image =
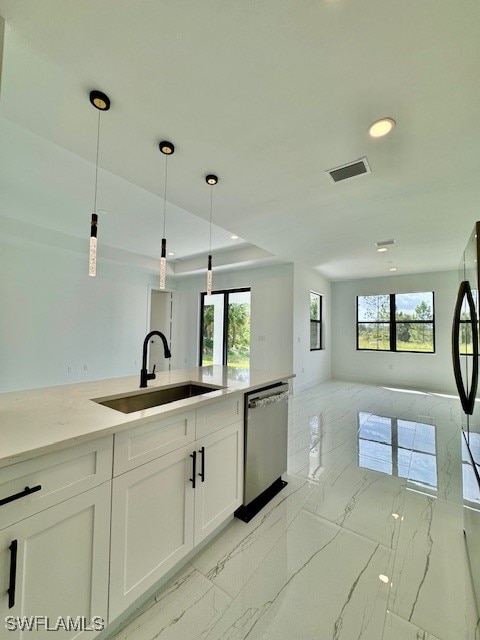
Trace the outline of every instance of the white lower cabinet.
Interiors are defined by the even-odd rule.
[[[242,502],[243,476],[243,423],[237,422],[184,447],[114,478],[113,483],[111,555],[109,620],[113,621],[118,616],[228,517]]]
[[[54,638],[72,640],[82,635],[92,639],[96,634],[91,631],[81,631],[96,616],[107,622],[108,588],[108,558],[110,535],[110,517],[111,483],[107,482],[27,518],[0,531],[0,619],[5,637],[17,640],[34,637],[38,640],[51,639],[52,633],[45,627],[58,628]],[[17,620],[23,618],[27,627],[22,632]],[[38,629],[33,635],[27,626],[33,624]],[[63,627],[71,624],[78,629],[67,631]],[[4,626],[8,621],[11,630],[7,632]]]
[[[113,479],[111,562],[109,619],[113,620],[169,570],[193,548],[193,523],[194,493],[189,479],[192,467],[192,461],[189,455],[190,449],[183,447]]]
[[[243,424],[239,422],[203,438],[196,442],[198,460],[197,465],[198,473],[195,492],[195,511],[194,542],[195,546],[213,531],[242,504],[243,488]]]

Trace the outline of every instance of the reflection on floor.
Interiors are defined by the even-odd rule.
[[[288,486],[248,525],[236,520],[192,560],[176,577],[138,612],[136,617],[114,636],[117,640],[193,640],[260,640],[478,640],[478,618],[463,533],[463,504],[475,517],[479,516],[480,495],[460,431],[460,412],[457,399],[424,393],[331,381],[294,395],[290,403]]]

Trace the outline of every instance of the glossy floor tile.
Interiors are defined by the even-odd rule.
[[[476,638],[477,615],[473,594],[463,531],[463,505],[414,492],[408,490],[405,504],[392,580],[392,590],[389,609],[405,620],[445,640],[472,639]]]
[[[156,595],[137,611],[133,620],[114,636],[118,640],[153,640],[158,637],[164,640],[178,640],[182,638],[191,638],[202,639],[206,637],[213,626],[228,606],[231,600],[228,596],[192,567],[188,565]]]
[[[286,476],[288,483],[287,487],[270,502],[261,513],[248,524],[236,519],[214,540],[192,560],[192,564],[210,580],[221,588],[232,597],[236,596],[299,512],[311,489],[306,481],[294,476]]]
[[[419,628],[390,612],[387,612],[384,635],[389,640],[439,640],[438,638],[427,632]]]
[[[406,480],[394,477],[384,478],[377,472],[359,468],[356,461],[345,467],[336,464],[338,468],[329,473],[312,492],[307,501],[304,508],[344,528],[352,531],[392,549],[396,547],[405,497]]]
[[[471,522],[480,522],[480,494],[462,441],[460,408],[457,398],[419,391],[331,381],[292,395],[289,405],[289,485],[248,525],[235,519],[117,633],[113,635],[117,640],[192,639],[221,640],[480,640],[477,610],[463,531],[463,514],[467,507]],[[478,550],[470,544],[472,558]],[[474,534],[468,539],[476,545]]]
[[[379,577],[389,573],[392,559],[390,551],[384,547],[302,510],[209,634],[207,640],[236,639],[292,640],[308,638],[323,640],[349,640],[353,638],[378,640],[382,638],[389,588]]]

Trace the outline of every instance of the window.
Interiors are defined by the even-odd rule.
[[[310,351],[318,350],[322,350],[322,297],[320,294],[310,291]]]
[[[248,369],[250,365],[250,288],[214,292],[209,296],[201,292],[201,325],[199,359],[200,366],[216,364],[232,366],[241,369]]]
[[[374,295],[357,297],[357,350],[368,350],[425,353],[434,353],[435,349],[434,322],[434,292],[417,292],[411,293]]]

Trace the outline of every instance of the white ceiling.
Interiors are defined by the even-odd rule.
[[[455,268],[472,225],[479,215],[480,191],[480,86],[477,69],[480,59],[480,3],[476,0],[247,0],[236,2],[225,0],[81,0],[0,0],[0,13],[8,21],[0,106],[4,117],[91,162],[94,157],[96,113],[88,102],[88,91],[94,87],[109,93],[113,108],[103,116],[101,165],[106,171],[154,194],[162,194],[164,163],[156,143],[164,137],[173,141],[177,149],[169,164],[169,200],[187,212],[208,218],[208,190],[202,177],[213,170],[221,177],[214,194],[216,224],[281,257],[314,266],[331,279],[385,275],[393,263],[401,274]],[[373,174],[337,185],[329,182],[325,170],[366,155]],[[366,133],[369,123],[386,114],[396,119],[398,128],[385,139],[371,140]],[[152,219],[139,210],[135,218],[135,235],[148,247],[152,237]],[[395,237],[397,245],[384,255],[376,254],[373,242]],[[131,242],[124,218],[115,240],[128,249]],[[43,172],[32,172],[31,181],[40,180]],[[204,239],[198,238],[198,252],[204,249]]]

